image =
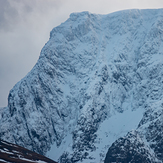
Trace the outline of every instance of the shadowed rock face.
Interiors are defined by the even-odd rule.
[[[0,130],[0,138],[18,144],[31,150],[47,156],[62,163],[67,162],[83,162],[87,163],[94,162],[103,162],[108,149],[110,150],[112,144],[117,140],[114,146],[125,143],[124,139],[129,140],[128,135],[125,139],[125,135],[132,130],[138,133],[141,139],[140,148],[145,151],[146,155],[141,154],[142,161],[148,156],[152,157],[146,160],[158,160],[163,161],[162,150],[163,135],[162,131],[163,99],[163,31],[163,9],[158,10],[130,10],[118,12],[106,15],[98,15],[87,12],[77,13],[71,14],[69,19],[51,31],[49,40],[43,48],[37,63],[34,67],[21,81],[16,84],[10,92],[8,98],[8,107],[1,109]],[[134,146],[140,142],[135,137],[136,143],[127,143],[125,156],[129,154],[127,150],[128,146]],[[138,151],[135,146],[135,159],[137,159]],[[53,156],[53,150],[59,152]],[[154,151],[151,155],[149,151]],[[117,149],[115,154],[118,155]]]
[[[17,163],[55,163],[57,162],[53,161],[50,159],[31,151],[17,145],[0,140],[0,162]]]
[[[109,149],[106,155],[106,157],[104,163],[111,163],[115,162],[130,163],[128,162],[135,163],[154,163],[159,162],[157,159],[157,161],[153,159],[155,158],[154,153],[151,152],[149,147],[144,143],[140,137],[137,132],[131,131],[133,132],[128,133],[125,138],[120,138],[113,143]]]

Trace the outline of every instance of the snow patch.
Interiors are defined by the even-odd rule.
[[[128,110],[127,110],[122,113],[117,113],[106,120],[101,124],[98,131],[97,132],[98,138],[95,145],[97,147],[96,152],[92,153],[91,156],[96,159],[93,161],[98,162],[103,161],[105,157],[107,151],[114,141],[121,137],[125,136],[127,132],[131,131],[136,129],[139,123],[143,116],[143,109],[138,109],[134,111],[131,111],[130,109]]]
[[[51,147],[51,148],[46,154],[47,157],[55,161],[57,161],[62,153],[64,153],[64,151],[71,151],[72,143],[72,134],[69,133],[64,139],[62,142],[62,143],[58,148],[56,144],[53,144]]]

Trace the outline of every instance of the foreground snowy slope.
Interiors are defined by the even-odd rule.
[[[32,70],[19,82],[14,87],[10,92],[8,98],[8,105],[1,114],[0,138],[6,140],[10,141],[47,156],[60,163],[77,162],[93,163],[111,161],[107,158],[112,158],[121,151],[112,149],[120,146],[125,149],[131,146],[136,152],[135,160],[138,153],[142,156],[142,160],[158,161],[163,162],[162,147],[163,149],[163,121],[162,117],[163,107],[163,37],[163,9],[157,10],[130,10],[118,12],[106,15],[100,15],[92,14],[88,12],[76,13],[71,14],[69,19],[65,22],[51,31],[49,40],[42,50],[38,61]],[[126,146],[124,139],[132,141],[134,138],[136,142],[130,143]],[[108,150],[109,155],[105,156]],[[144,156],[143,151],[147,152]],[[138,147],[140,143],[142,148]]]
[[[57,163],[54,161],[49,159],[44,156],[43,156],[31,151],[17,145],[0,140],[0,163]]]

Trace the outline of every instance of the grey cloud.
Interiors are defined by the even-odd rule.
[[[9,29],[11,24],[10,23],[9,19],[12,17],[13,18],[12,20],[16,18],[18,15],[18,14],[15,8],[13,8],[10,4],[8,0],[1,0],[0,3],[0,27],[1,31],[2,29],[6,31],[7,30]]]
[[[14,26],[18,24],[23,23],[29,19],[32,15],[33,16],[35,20],[36,17],[34,16],[40,17],[47,14],[49,9],[50,11],[53,7],[53,9],[56,10],[60,7],[63,2],[63,0],[60,1],[56,0],[0,0],[0,30],[9,31],[13,30]]]

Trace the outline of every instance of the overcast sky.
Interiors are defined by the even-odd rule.
[[[0,107],[7,106],[7,99],[10,89],[30,71],[37,61],[39,55],[42,48],[49,38],[49,34],[53,27],[57,26],[64,21],[69,17],[70,13],[75,12],[88,11],[93,13],[102,14],[106,14],[120,10],[138,8],[138,9],[155,8],[163,8],[163,0],[0,0]]]

